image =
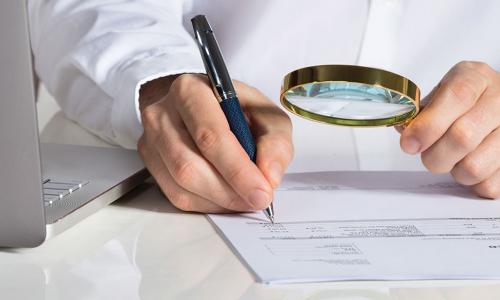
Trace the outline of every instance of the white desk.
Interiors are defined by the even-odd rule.
[[[495,300],[500,299],[500,281],[425,281],[403,282],[344,282],[298,285],[284,285],[268,286],[255,283],[251,275],[218,235],[203,215],[182,213],[169,204],[152,183],[146,183],[114,204],[100,211],[59,236],[34,249],[0,250],[0,299],[193,299],[287,299],[370,299],[377,300],[468,299]],[[78,143],[104,144],[59,116],[49,118],[45,115],[40,118],[44,126],[43,139],[48,141],[61,140]]]

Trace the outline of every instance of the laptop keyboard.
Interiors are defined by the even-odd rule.
[[[88,183],[88,181],[70,180],[46,179],[42,182],[43,190],[43,198],[45,206],[51,206],[71,194],[80,189]]]

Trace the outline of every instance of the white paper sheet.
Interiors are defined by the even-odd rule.
[[[274,203],[277,224],[269,224],[262,213],[235,215],[210,215],[209,217],[236,252],[253,272],[258,281],[268,283],[309,282],[344,280],[407,280],[430,279],[500,279],[500,201],[484,200],[475,196],[467,189],[457,184],[447,175],[438,176],[423,172],[330,172],[319,173],[289,174],[276,194]]]

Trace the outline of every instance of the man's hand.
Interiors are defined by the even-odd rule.
[[[474,62],[461,62],[454,66],[427,97],[427,105],[402,133],[401,140],[401,146],[404,151],[410,154],[421,153],[422,162],[431,172],[440,173],[450,172],[457,182],[470,186],[481,196],[488,198],[500,198],[500,74],[484,63]]]
[[[157,80],[147,84],[141,88],[140,106],[144,132],[138,143],[139,152],[149,170],[169,200],[178,208],[187,211],[209,212],[250,211],[263,209],[271,203],[274,188],[278,186],[287,167],[293,156],[293,148],[291,140],[291,123],[287,115],[256,89],[239,82],[234,83],[242,108],[248,119],[257,147],[257,162],[253,163],[230,130],[224,115],[205,75],[185,74],[175,78],[169,77]]]

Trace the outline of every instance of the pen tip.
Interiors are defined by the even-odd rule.
[[[273,225],[275,223],[274,220],[274,210],[271,202],[271,205],[267,208],[263,210],[263,211],[265,215]]]

